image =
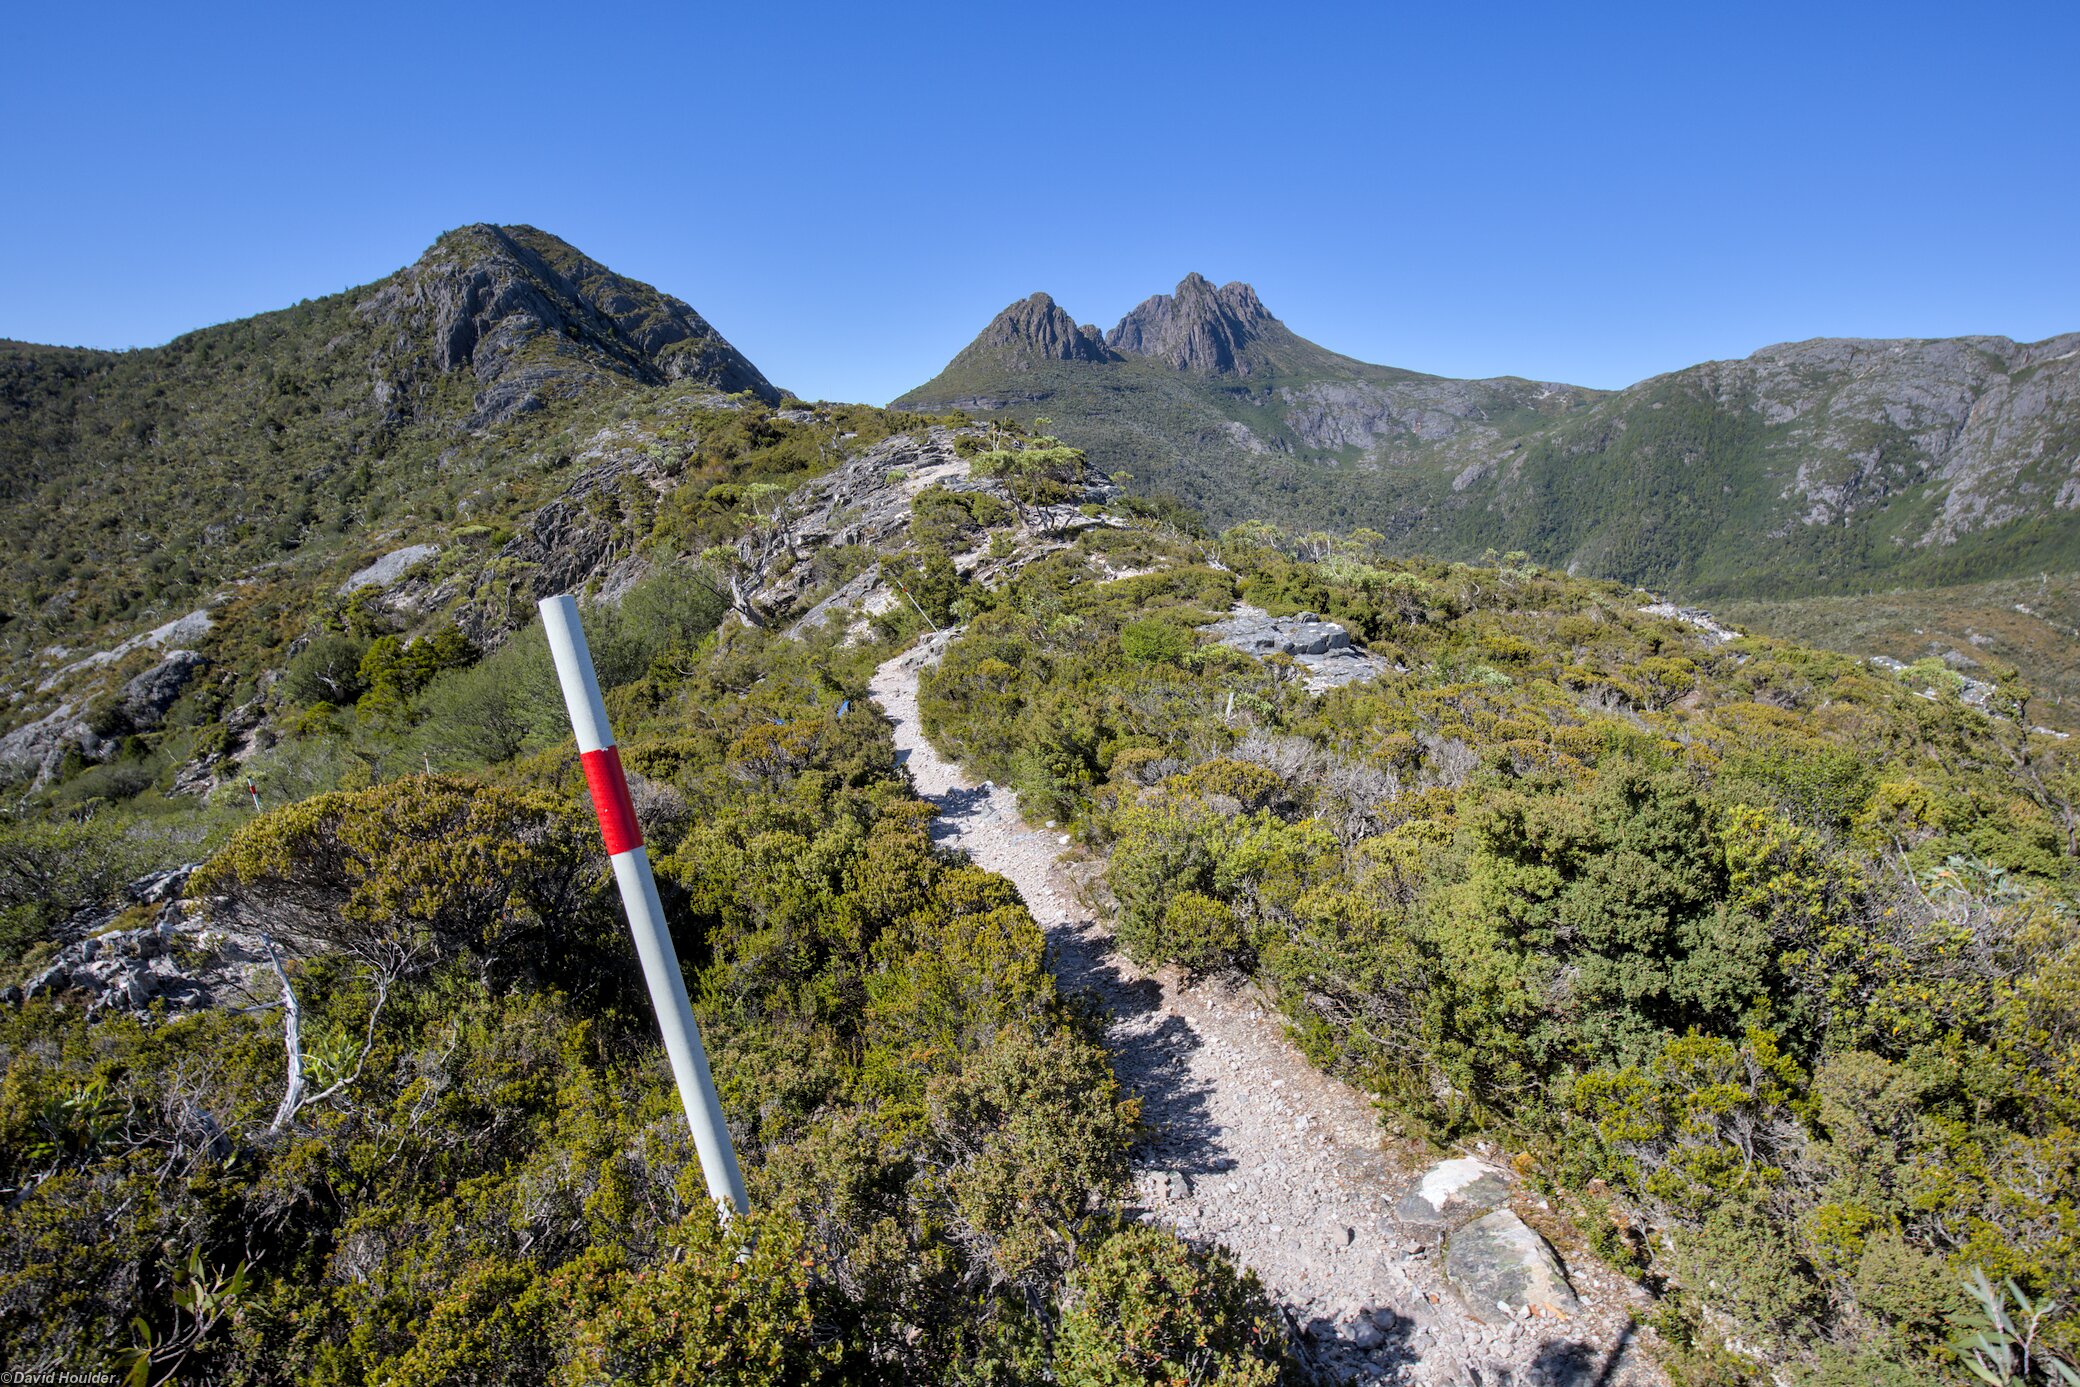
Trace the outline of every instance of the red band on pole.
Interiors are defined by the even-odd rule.
[[[583,753],[580,758],[607,851],[611,857],[641,847],[643,841],[617,748],[611,745],[600,750]]]

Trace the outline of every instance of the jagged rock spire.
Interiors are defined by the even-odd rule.
[[[1034,359],[1065,361],[1104,361],[1116,359],[1094,326],[1080,326],[1045,293],[1037,292],[1004,308],[955,360],[961,362],[981,357],[1011,366]]]
[[[1237,280],[1217,288],[1196,271],[1185,276],[1173,294],[1152,296],[1126,315],[1106,337],[1106,345],[1116,352],[1159,359],[1178,369],[1210,374],[1228,372],[1249,374],[1255,364],[1247,348],[1278,321],[1270,315],[1252,287]]]

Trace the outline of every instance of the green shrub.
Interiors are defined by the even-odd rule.
[[[803,1387],[825,1379],[842,1359],[844,1347],[820,1329],[818,1312],[829,1291],[817,1278],[817,1258],[802,1227],[782,1214],[736,1217],[723,1226],[711,1209],[693,1213],[671,1233],[677,1256],[649,1268],[619,1271],[591,1293],[599,1308],[579,1320],[571,1332],[571,1356],[553,1380],[571,1387],[632,1383],[671,1387]]]
[[[1267,1387],[1278,1382],[1287,1358],[1283,1333],[1252,1272],[1239,1273],[1220,1252],[1196,1252],[1167,1230],[1135,1225],[1116,1232],[1082,1253],[1072,1273],[1053,1364],[1056,1379],[1067,1387],[1130,1387],[1134,1384],[1202,1383],[1212,1387]]]
[[[432,777],[412,777],[368,789],[326,794],[270,812],[248,824],[190,880],[192,894],[225,897],[233,911],[369,959],[430,961],[466,950],[485,960],[532,968],[563,958],[596,942],[611,916],[603,900],[600,851],[593,830],[569,806],[538,794]]]
[[[1128,660],[1142,664],[1177,664],[1194,648],[1195,640],[1192,631],[1173,622],[1159,619],[1132,621],[1120,630],[1121,651]]]
[[[282,686],[287,697],[296,704],[325,703],[340,706],[352,705],[368,687],[361,674],[362,662],[368,653],[370,642],[357,636],[330,632],[317,633],[287,665]]]
[[[927,1096],[933,1139],[954,1216],[962,1230],[963,1241],[985,1252],[995,1278],[1036,1292],[1059,1279],[1088,1223],[1124,1191],[1128,1175],[1127,1153],[1134,1140],[1139,1101],[1123,1097],[1104,1050],[1079,1037],[1061,1032],[1040,1040],[1014,1027],[970,1060],[959,1075],[936,1080]]]

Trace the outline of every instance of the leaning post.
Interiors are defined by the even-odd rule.
[[[666,922],[574,599],[564,594],[538,604],[576,739],[584,774],[624,905],[667,1052],[711,1197],[727,1212],[748,1213],[747,1194]]]

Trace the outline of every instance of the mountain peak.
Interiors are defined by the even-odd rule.
[[[1037,292],[1004,308],[954,361],[974,363],[978,359],[1016,368],[1036,360],[1101,362],[1114,359],[1094,326],[1081,326],[1045,292]]]
[[[385,357],[415,356],[422,342],[430,365],[443,374],[468,367],[481,382],[472,428],[513,416],[605,372],[649,383],[694,379],[726,392],[748,391],[771,403],[780,393],[690,305],[641,282],[616,274],[561,239],[531,226],[476,223],[446,232],[412,265],[378,286],[356,308],[365,319],[398,330],[397,345]],[[379,363],[383,374],[411,374],[409,361]]]
[[[1237,280],[1216,288],[1209,279],[1194,270],[1181,279],[1173,294],[1152,296],[1126,315],[1106,337],[1106,345],[1116,352],[1164,360],[1177,369],[1207,374],[1228,373],[1248,375],[1261,364],[1248,348],[1278,325],[1250,285]]]

